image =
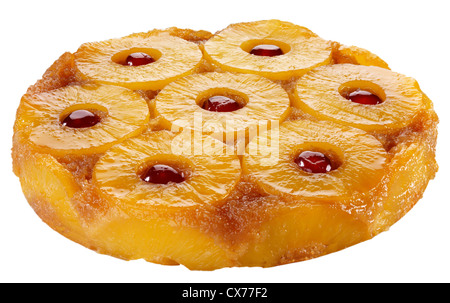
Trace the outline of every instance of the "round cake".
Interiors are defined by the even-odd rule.
[[[323,39],[307,28],[278,19],[233,24],[215,33],[178,28],[158,29],[99,42],[85,43],[74,53],[65,52],[23,96],[18,107],[14,129],[12,153],[14,173],[19,177],[25,197],[38,216],[53,229],[70,239],[97,252],[126,260],[141,259],[165,265],[181,264],[192,270],[211,270],[226,267],[251,266],[268,267],[310,259],[334,252],[369,239],[386,230],[410,210],[421,197],[438,170],[435,155],[438,119],[431,102],[414,79],[391,70],[386,62],[368,50]]]

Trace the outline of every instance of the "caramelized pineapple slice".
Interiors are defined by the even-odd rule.
[[[423,96],[416,81],[412,78],[404,76],[386,69],[373,66],[367,66],[347,64],[338,64],[330,66],[320,67],[303,76],[296,85],[296,96],[293,101],[293,106],[299,108],[315,117],[362,129],[366,131],[378,131],[393,132],[411,123],[414,118],[423,107]],[[359,98],[352,102],[354,96]]]
[[[315,67],[331,63],[331,43],[322,39],[306,28],[278,20],[266,20],[261,21],[233,24],[218,33],[205,43],[204,48],[206,58],[225,71],[257,74],[275,80],[286,80],[295,76],[300,76]]]
[[[349,46],[343,45],[337,42],[333,42],[333,59],[334,63],[339,64],[344,64],[346,63],[358,65],[372,66],[376,66],[384,68],[389,69],[388,64],[377,55],[365,49],[355,46]]]
[[[15,127],[17,132],[23,134],[39,151],[55,155],[78,154],[91,154],[104,152],[111,146],[143,131],[149,122],[149,110],[146,101],[139,95],[127,89],[115,86],[89,84],[91,85],[78,85],[68,86],[51,91],[30,95],[25,95],[20,106]]]
[[[365,193],[377,185],[383,175],[386,158],[386,153],[379,141],[372,136],[360,130],[323,122],[314,122],[307,120],[297,120],[283,123],[278,131],[269,131],[254,138],[248,145],[243,160],[243,170],[267,193],[291,198],[335,201],[344,200],[357,193]],[[304,152],[309,153],[317,153],[312,157],[302,156]],[[328,161],[329,165],[322,167],[323,161]]]
[[[119,85],[134,90],[158,90],[176,79],[192,73],[198,66],[203,55],[197,44],[168,34],[155,32],[154,36],[147,33],[135,34],[127,37],[83,44],[74,55],[76,66],[83,76],[89,79],[104,84]]]
[[[153,212],[159,209],[171,209],[195,207],[202,205],[218,205],[231,192],[239,180],[241,172],[239,159],[221,142],[211,137],[199,134],[182,133],[178,135],[167,131],[158,131],[149,133],[133,138],[113,147],[99,160],[94,169],[93,178],[101,193],[105,198],[112,201],[123,208],[138,213]]]
[[[162,123],[166,129],[171,129],[172,131],[193,130],[207,134],[211,134],[222,141],[227,142],[249,137],[249,132],[256,132],[258,128],[268,129],[272,123],[282,123],[290,112],[288,95],[280,86],[262,77],[255,75],[212,72],[188,76],[170,84],[161,91],[156,98],[156,111],[162,118]],[[215,102],[214,98],[220,99]]]

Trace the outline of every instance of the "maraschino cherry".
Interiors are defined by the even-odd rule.
[[[254,47],[250,52],[250,54],[256,55],[259,56],[269,56],[271,57],[276,56],[283,55],[283,51],[278,46],[270,44],[262,44]]]
[[[203,103],[202,108],[209,111],[218,112],[231,112],[237,110],[241,108],[241,105],[235,100],[231,98],[225,96],[219,95],[215,96],[213,96],[209,98]]]
[[[65,126],[73,128],[82,128],[91,127],[95,125],[101,121],[99,120],[101,120],[99,116],[87,110],[75,110],[62,120],[62,125]]]
[[[146,182],[156,184],[168,184],[169,182],[180,183],[185,181],[185,176],[183,172],[176,169],[168,165],[162,164],[157,164],[150,167],[141,174],[141,179]]]
[[[295,159],[295,161],[300,168],[304,171],[310,173],[326,173],[332,171],[332,164],[330,160],[327,156],[320,152],[306,151],[299,154]]]
[[[155,61],[151,56],[145,53],[141,52],[138,52],[130,54],[126,59],[125,64],[125,65],[132,66],[137,66],[146,65]]]
[[[366,90],[358,89],[346,95],[347,99],[353,102],[366,105],[376,105],[382,103],[382,100],[376,95]]]

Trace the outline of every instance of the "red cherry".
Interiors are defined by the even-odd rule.
[[[322,153],[320,152],[305,151],[295,158],[295,161],[300,168],[304,171],[310,173],[326,173],[332,170],[332,165],[330,159]]]
[[[209,111],[218,112],[231,112],[237,110],[241,108],[241,105],[236,101],[230,98],[224,96],[218,95],[217,96],[213,96],[208,99],[202,106],[202,108]]]
[[[149,168],[140,176],[142,180],[149,183],[158,184],[166,184],[170,182],[180,183],[185,181],[184,173],[179,171],[172,167],[168,165],[161,164],[157,164]]]
[[[250,52],[250,54],[256,55],[259,56],[271,56],[269,57],[283,55],[283,51],[278,46],[269,44],[262,44],[254,47]]]
[[[64,119],[61,125],[73,128],[80,128],[91,127],[95,125],[100,122],[100,117],[97,115],[87,110],[75,110],[66,117]]]
[[[145,65],[151,63],[155,61],[151,56],[145,53],[139,52],[135,53],[133,53],[129,55],[126,59],[125,65],[132,66],[138,66]]]
[[[368,105],[376,105],[382,103],[382,100],[376,95],[368,91],[360,89],[358,89],[348,94],[346,97],[349,100],[356,103]]]

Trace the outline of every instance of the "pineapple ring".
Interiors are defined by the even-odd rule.
[[[86,77],[100,83],[123,86],[133,90],[159,90],[168,83],[193,72],[199,64],[202,57],[202,53],[200,49],[196,44],[177,37],[166,34],[152,35],[143,34],[91,43],[86,43],[81,46],[75,54],[76,68]],[[130,54],[135,52],[143,52],[148,54],[156,61],[150,64],[139,66],[129,66],[121,64],[126,58]]]
[[[29,140],[38,148],[55,155],[76,154],[91,154],[104,152],[113,145],[142,132],[148,124],[150,113],[146,101],[138,94],[127,89],[115,86],[90,84],[68,86],[48,92],[31,95],[25,95],[22,100],[23,108],[18,115],[19,120],[29,122],[22,124],[22,128],[28,133]],[[81,128],[72,128],[61,125],[61,118],[71,112],[80,109],[90,109],[102,114],[101,122],[91,127]]]
[[[267,129],[272,122],[283,122],[290,112],[290,101],[287,93],[278,85],[260,76],[255,75],[211,72],[193,75],[180,79],[166,86],[156,97],[156,112],[163,117],[162,122],[165,128],[175,131],[182,129],[189,129],[209,134],[224,141],[228,141],[248,136],[249,130],[255,130],[259,127]],[[235,111],[229,112],[212,112],[201,108],[201,101],[215,95],[236,95],[245,106]]]
[[[363,48],[355,46],[348,46],[333,42],[333,60],[335,64],[343,64],[348,63],[357,65],[372,66],[376,66],[381,67],[386,69],[390,69],[388,64],[377,55]]]
[[[315,67],[331,63],[332,48],[330,43],[320,38],[314,33],[303,27],[277,20],[267,20],[261,21],[235,24],[231,25],[211,38],[204,46],[206,58],[218,65],[222,69],[227,71],[258,74],[274,80],[286,80],[294,76],[300,76]],[[283,51],[284,55],[270,57],[250,55],[250,49],[259,44],[273,44],[277,46]]]
[[[383,175],[386,158],[386,153],[381,143],[370,135],[360,130],[343,126],[305,120],[298,120],[283,123],[280,127],[279,132],[270,131],[253,138],[247,147],[243,160],[243,172],[249,174],[262,189],[271,194],[291,197],[295,198],[339,200],[350,197],[354,192],[366,192],[378,184]],[[293,159],[302,151],[322,151],[339,167],[327,173],[313,174],[305,172],[299,168]],[[273,140],[277,141],[278,145],[268,147],[266,141],[270,142]],[[276,158],[273,153],[277,153]]]
[[[417,82],[413,79],[380,67],[345,64],[320,67],[311,71],[302,77],[296,85],[296,92],[292,105],[320,119],[324,119],[370,131],[390,130],[394,131],[409,124],[423,106],[423,96],[418,87]],[[342,93],[346,90],[358,88],[367,90],[378,96],[383,102],[376,105],[365,105],[352,102],[343,97]]]
[[[116,201],[118,205],[126,210],[135,211],[137,215],[141,216],[143,212],[153,212],[158,208],[170,209],[185,208],[203,205],[218,205],[234,188],[240,179],[241,171],[239,158],[232,153],[225,144],[211,137],[202,135],[196,137],[184,132],[177,135],[167,131],[161,131],[142,134],[113,147],[99,160],[94,169],[93,178],[101,193],[106,199]],[[139,175],[143,168],[148,167],[154,164],[167,164],[178,167],[187,174],[186,180],[180,183],[154,184],[143,181]]]

